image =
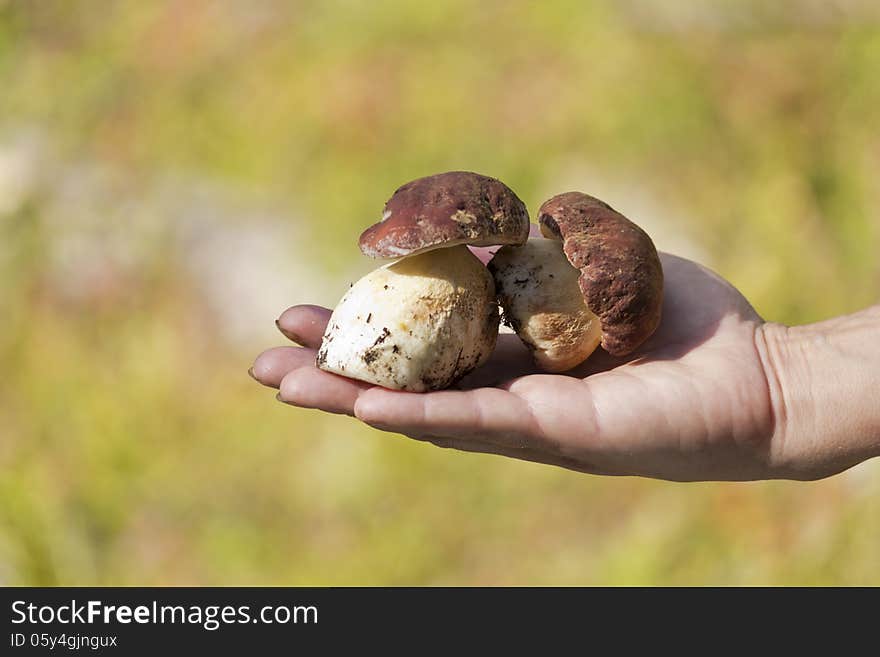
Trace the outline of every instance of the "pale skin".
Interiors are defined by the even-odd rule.
[[[250,372],[261,384],[278,389],[278,400],[291,405],[352,416],[373,427],[457,450],[495,454],[601,475],[632,475],[679,481],[786,479],[812,480],[830,476],[880,453],[880,306],[818,324],[793,328],[765,322],[733,286],[698,263],[661,253],[665,279],[663,314],[659,329],[634,355],[618,360],[599,350],[577,369],[562,375],[540,373],[516,335],[501,335],[491,360],[452,390],[421,394],[388,390],[321,371],[315,367],[315,356],[331,311],[314,306],[295,306],[284,311],[276,323],[283,334],[300,346],[276,347],[260,354]]]

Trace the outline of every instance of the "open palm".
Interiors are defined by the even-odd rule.
[[[503,334],[490,361],[462,381],[456,389],[422,394],[393,391],[323,372],[315,367],[315,355],[331,311],[313,306],[296,306],[285,311],[277,322],[282,332],[302,347],[278,347],[259,355],[251,372],[262,384],[280,389],[278,399],[297,406],[349,414],[374,427],[460,450],[493,453],[597,474],[646,476],[677,480],[756,479],[787,475],[779,469],[781,446],[774,439],[776,419],[761,347],[763,321],[734,287],[704,267],[676,256],[661,254],[666,284],[663,313],[660,327],[644,346],[626,359],[614,359],[600,349],[582,367],[562,375],[538,373],[517,336]]]

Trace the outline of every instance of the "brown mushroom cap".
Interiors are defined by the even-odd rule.
[[[475,246],[487,246],[526,243],[529,231],[529,219],[526,207],[513,191],[497,179],[470,172],[454,171],[417,179],[400,187],[385,205],[383,220],[364,231],[359,240],[360,249],[365,255],[375,258],[397,258],[435,249],[463,244]]]
[[[648,235],[635,224],[600,200],[579,192],[569,192],[555,196],[544,203],[539,210],[539,223],[543,236],[563,241],[563,249],[570,263],[580,271],[579,286],[589,309],[599,317],[602,329],[602,347],[612,355],[619,356],[631,353],[653,333],[660,321],[663,290],[663,271],[655,246]]]

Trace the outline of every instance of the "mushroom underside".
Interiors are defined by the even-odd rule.
[[[586,360],[599,344],[601,337],[600,321],[588,307],[579,288],[579,273],[568,261],[559,242],[550,239],[532,238],[523,247],[504,247],[498,251],[488,266],[495,280],[499,301],[506,321],[530,350],[537,365],[546,372],[560,372],[569,370]]]

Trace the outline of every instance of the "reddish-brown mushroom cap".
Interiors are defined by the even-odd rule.
[[[474,173],[457,171],[439,174],[411,181],[399,188],[385,205],[383,220],[364,231],[359,240],[360,249],[365,255],[376,258],[394,258],[411,255],[437,248],[459,245],[486,246],[526,243],[529,231],[529,219],[526,207],[511,189],[496,179]]]
[[[602,347],[612,355],[619,356],[631,353],[653,333],[660,321],[663,290],[663,271],[655,246],[648,235],[635,224],[600,200],[579,192],[569,192],[555,196],[544,203],[539,210],[539,222],[543,236],[562,241],[565,254],[571,264],[580,271],[579,286],[589,309],[599,317],[602,329]]]

